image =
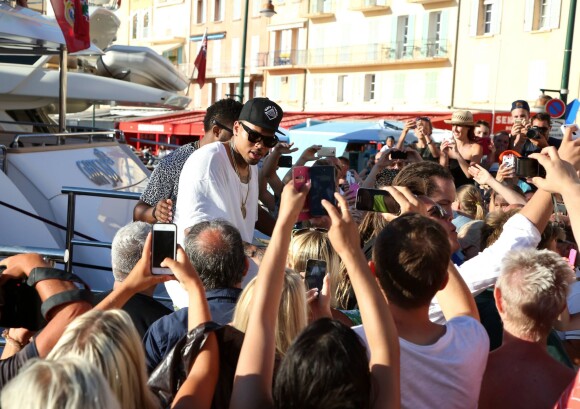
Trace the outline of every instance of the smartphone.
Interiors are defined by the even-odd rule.
[[[292,178],[294,185],[294,187],[298,190],[306,183],[310,180],[310,168],[306,166],[297,166],[292,169]],[[310,216],[309,201],[306,199],[304,206],[299,215],[298,220],[299,221],[309,220]]]
[[[161,263],[166,257],[174,259],[176,258],[176,249],[177,243],[176,239],[177,233],[177,227],[175,224],[167,223],[157,223],[153,225],[152,232],[152,274],[172,274],[169,268],[161,267]]]
[[[502,164],[512,167],[515,165],[515,156],[513,155],[504,155],[502,160]]]
[[[390,152],[390,159],[392,160],[397,159],[401,159],[406,160],[408,155],[407,152],[403,151],[396,151],[396,150]]]
[[[335,170],[335,166],[314,166],[309,169],[309,175],[311,183],[308,200],[310,213],[312,217],[328,215],[321,202],[324,198],[334,205],[336,205],[336,201],[333,194],[337,191],[336,187]]]
[[[522,124],[523,120],[521,119],[515,119],[514,122],[514,124]]]
[[[305,282],[307,289],[317,288],[321,292],[323,285],[323,281],[326,274],[327,266],[326,261],[322,260],[312,259],[307,260],[305,275]]]
[[[356,183],[356,179],[354,175],[354,171],[350,170],[348,170],[346,174],[346,180],[349,185]]]
[[[573,248],[569,250],[571,251],[570,252],[568,258],[568,262],[570,266],[574,268],[576,263],[577,254],[577,250]]]
[[[544,178],[546,174],[545,170],[539,163],[536,159],[528,158],[518,158],[515,162],[515,173],[517,177],[527,177],[525,178],[540,176]]]
[[[388,191],[379,189],[359,188],[356,199],[356,209],[358,210],[398,214],[400,211],[400,206]]]
[[[287,168],[291,168],[292,166],[292,156],[288,155],[281,155],[278,161],[278,166],[280,167]]]
[[[317,155],[318,158],[327,157],[336,157],[336,148],[334,147],[322,147],[318,150]]]
[[[560,129],[564,135],[566,128],[576,127],[576,130],[572,132],[572,140],[576,140],[579,136],[580,138],[580,133],[579,129],[580,129],[577,124],[563,124]]]

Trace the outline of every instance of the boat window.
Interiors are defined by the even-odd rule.
[[[33,65],[42,57],[40,56],[16,55],[0,55],[0,63],[18,64],[25,65]]]

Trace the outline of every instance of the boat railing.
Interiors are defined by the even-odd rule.
[[[140,200],[141,193],[116,191],[100,189],[95,189],[76,187],[71,187],[63,186],[60,192],[68,195],[67,219],[66,242],[66,251],[67,259],[65,262],[65,270],[70,273],[72,270],[73,264],[78,266],[93,267],[77,263],[73,263],[74,246],[96,247],[103,248],[111,248],[112,243],[95,240],[82,240],[74,238],[75,234],[74,230],[76,210],[76,196],[85,196],[132,200]],[[154,296],[155,299],[162,302],[172,302],[169,297]]]
[[[75,219],[76,213],[76,200],[77,196],[86,196],[108,198],[120,199],[139,200],[141,193],[116,191],[110,190],[85,188],[77,187],[68,187],[66,186],[61,189],[61,193],[68,195],[67,219],[66,234],[66,248],[68,252],[68,260],[65,265],[66,272],[72,273],[74,248],[76,246],[107,248],[111,248],[111,243],[94,240],[83,240],[74,238]]]
[[[7,147],[4,145],[0,145],[1,163],[1,168],[3,173],[6,174],[7,170],[7,160],[6,162]]]
[[[37,247],[11,246],[4,245],[0,245],[0,257],[9,257],[14,255],[23,254],[36,253],[40,255],[49,261],[61,264],[65,264],[68,260],[68,250]]]
[[[123,131],[114,129],[104,131],[77,132],[49,133],[32,133],[16,135],[13,140],[11,146],[18,146],[21,140],[28,139],[40,140],[55,139],[57,145],[61,145],[65,144],[67,139],[86,139],[88,143],[92,143],[95,138],[102,138],[121,141],[119,142],[125,142],[125,136]]]

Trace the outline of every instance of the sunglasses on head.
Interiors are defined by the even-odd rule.
[[[252,143],[256,143],[261,142],[265,147],[269,148],[273,148],[279,141],[277,136],[267,136],[253,130],[247,126],[242,122],[240,123],[248,135],[248,140]]]
[[[438,219],[442,219],[442,220],[447,218],[447,213],[440,205],[436,204],[434,206],[430,208],[427,212],[430,217],[436,218]]]
[[[307,227],[309,228],[304,228],[296,229],[292,230],[292,234],[291,236],[292,238],[310,231],[314,231],[324,233],[328,233],[328,229],[323,228],[311,227]]]
[[[217,120],[214,119],[213,121],[214,125],[216,125],[222,129],[227,131],[233,135],[233,130],[230,128],[224,125]]]

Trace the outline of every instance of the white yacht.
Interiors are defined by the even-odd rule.
[[[146,186],[150,172],[123,139],[122,134],[114,130],[97,133],[57,133],[58,127],[48,116],[59,111],[59,71],[49,68],[51,56],[41,54],[56,52],[64,40],[54,20],[27,9],[18,7],[14,8],[0,1],[0,255],[6,254],[7,248],[17,246],[51,249],[58,253],[70,247],[72,254],[72,268],[95,290],[111,289],[112,275],[103,271],[110,268],[110,251],[107,247],[118,228],[132,220],[133,200],[113,198],[119,192],[130,192],[136,197]],[[189,98],[174,92],[72,70],[68,74],[67,98],[68,112],[82,111],[96,103],[183,109],[189,104]],[[74,218],[67,210],[73,200],[62,190],[68,186],[83,190],[100,189],[100,196],[76,196]],[[66,227],[74,223],[74,235],[66,233]],[[88,53],[103,54],[94,44]],[[82,242],[90,242],[94,245],[88,248]]]

